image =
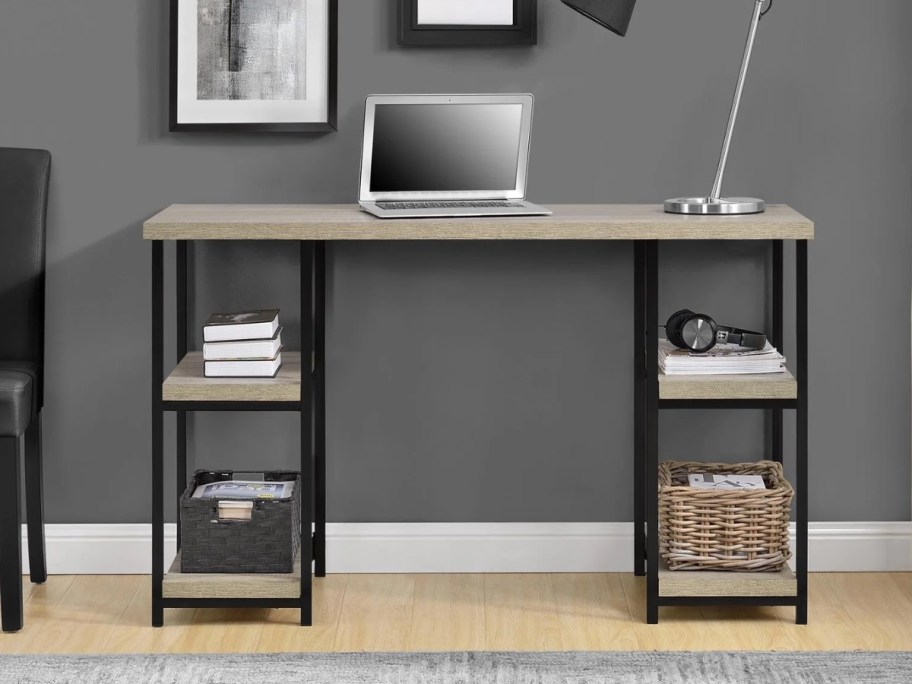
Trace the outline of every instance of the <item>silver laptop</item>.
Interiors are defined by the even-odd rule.
[[[367,98],[361,165],[359,202],[362,209],[382,218],[520,215],[549,215],[551,211],[525,201],[525,194],[534,96],[527,94],[513,95],[373,95]]]

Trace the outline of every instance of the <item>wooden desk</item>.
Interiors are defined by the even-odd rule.
[[[306,569],[313,557],[317,577],[325,574],[325,242],[339,240],[634,240],[635,351],[633,369],[635,416],[635,574],[647,576],[647,622],[657,623],[659,605],[735,604],[796,606],[796,623],[807,622],[807,244],[814,236],[814,223],[785,205],[771,205],[764,214],[735,217],[702,217],[665,214],[659,205],[555,205],[553,216],[535,217],[380,220],[350,205],[172,205],[144,223],[143,238],[152,242],[152,357],[153,625],[162,626],[164,607],[211,606],[301,607],[301,625],[311,625],[312,576]],[[177,412],[177,493],[185,489],[187,411],[281,410],[301,414],[301,473],[313,486],[302,493],[302,530],[315,530],[302,535],[300,570],[285,578],[184,576],[175,568],[165,577],[163,552],[164,502],[163,465],[163,411]],[[782,410],[796,410],[796,480],[797,506],[796,573],[668,573],[646,559],[658,559],[658,421],[660,409],[749,408],[771,411],[770,458],[782,460]],[[770,341],[781,349],[783,340],[783,241],[796,242],[796,368],[779,376],[663,377],[658,370],[658,242],[662,240],[769,240],[773,267]],[[301,354],[290,354],[277,379],[203,379],[199,355],[188,351],[187,242],[198,240],[289,240],[301,242]],[[177,367],[166,376],[163,367],[163,243],[166,239],[177,242]],[[311,373],[302,372],[301,359],[313,359]]]
[[[298,240],[321,241],[346,240],[716,240],[805,240],[813,238],[814,224],[786,205],[771,205],[764,214],[735,217],[709,217],[666,214],[659,205],[551,205],[552,216],[381,220],[350,205],[173,205],[144,223],[144,238],[148,240]]]

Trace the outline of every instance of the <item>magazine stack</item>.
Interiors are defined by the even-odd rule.
[[[748,349],[734,344],[718,344],[709,351],[702,353],[679,349],[666,339],[659,340],[659,368],[665,375],[723,375],[779,373],[785,371],[786,358],[768,342],[763,349]]]

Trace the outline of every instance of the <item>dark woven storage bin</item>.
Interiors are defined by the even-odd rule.
[[[750,572],[782,570],[791,556],[789,544],[789,527],[790,507],[794,492],[784,476],[781,464],[770,461],[734,464],[668,461],[659,466],[659,534],[660,556],[670,570],[720,570]],[[700,473],[763,476],[767,490],[698,489],[688,486],[689,473]]]
[[[181,549],[181,571],[185,573],[281,573],[292,572],[301,537],[301,478],[299,472],[271,471],[262,474],[265,481],[296,481],[292,498],[254,500],[251,520],[218,520],[218,498],[191,498],[196,486],[219,481],[233,480],[234,470],[214,471],[196,470],[189,486],[180,499]]]

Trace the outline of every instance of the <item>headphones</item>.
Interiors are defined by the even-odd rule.
[[[686,308],[670,315],[665,327],[667,339],[676,347],[699,353],[707,352],[718,343],[729,343],[752,349],[763,349],[767,342],[766,334],[725,326],[719,325],[710,317],[704,314],[696,313]]]

